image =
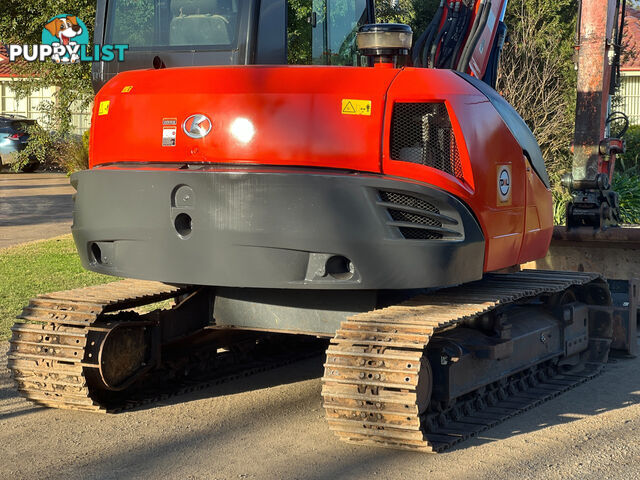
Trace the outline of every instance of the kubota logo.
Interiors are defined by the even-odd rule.
[[[206,116],[202,114],[195,114],[188,117],[183,123],[182,128],[186,135],[190,137],[195,139],[204,137],[211,131],[212,127],[212,123],[210,119]]]

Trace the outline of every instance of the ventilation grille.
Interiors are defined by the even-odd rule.
[[[420,164],[440,170],[462,180],[463,174],[458,147],[447,110],[444,103],[397,103],[393,106],[390,147],[392,159]]]
[[[439,209],[430,203],[422,199],[401,193],[386,191],[379,191],[380,200],[385,204],[388,213],[391,219],[390,225],[397,227],[405,239],[439,239],[443,238],[443,233],[435,229],[441,229],[443,225]]]
[[[434,219],[417,214],[393,209],[389,209],[389,213],[394,220],[399,221],[439,227],[441,227],[442,223]]]
[[[400,193],[387,191],[380,191],[380,197],[382,201],[402,205],[436,213],[440,213],[439,209],[433,205],[419,198]]]

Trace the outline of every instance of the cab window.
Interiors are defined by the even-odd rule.
[[[161,47],[217,47],[227,49],[236,48],[238,25],[242,5],[247,3],[240,0],[112,0],[109,4],[107,32],[107,43],[126,44],[132,49],[145,50]]]
[[[362,25],[368,23],[367,4],[366,0],[288,0],[288,17],[287,32],[288,64],[350,65],[360,65],[360,57],[357,51],[355,39],[358,28]]]

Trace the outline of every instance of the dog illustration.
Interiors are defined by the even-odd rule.
[[[54,18],[53,20],[45,25],[45,29],[51,33],[55,37],[59,40],[61,45],[76,44],[70,40],[83,33],[83,29],[78,23],[76,16]],[[60,58],[59,55],[52,55],[52,59],[57,62],[63,61],[72,63],[79,59],[78,55],[74,54],[71,58],[67,57]]]

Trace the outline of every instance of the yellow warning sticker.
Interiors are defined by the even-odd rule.
[[[98,116],[107,115],[109,112],[110,101],[101,101],[99,105],[99,106]]]
[[[341,113],[347,115],[362,115],[371,116],[371,100],[343,99],[342,100],[342,104]]]
[[[129,85],[122,88],[121,93],[129,93],[133,88],[134,87]]]

